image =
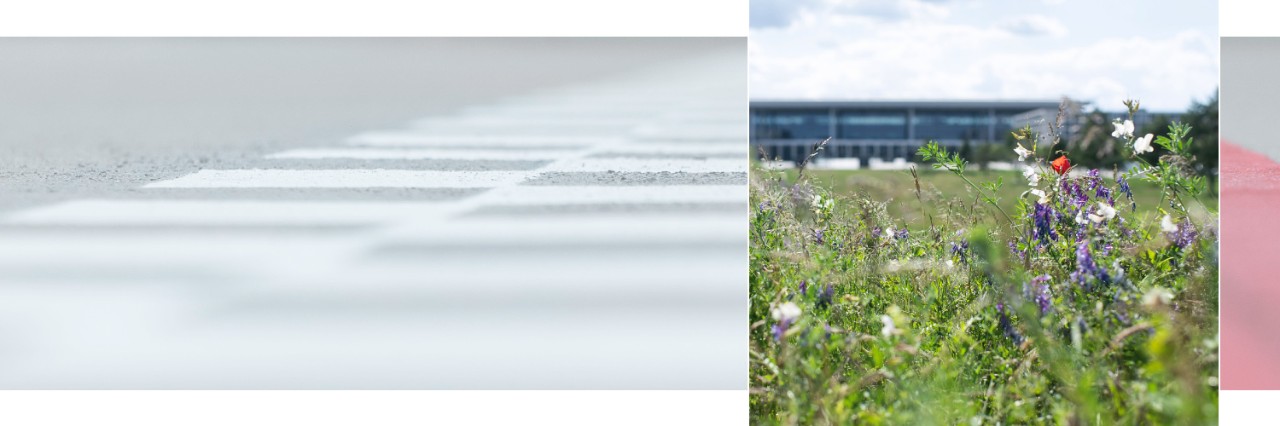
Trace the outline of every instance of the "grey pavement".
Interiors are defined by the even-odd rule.
[[[745,39],[0,39],[0,159],[0,340],[0,389],[743,389],[745,369],[747,154]]]

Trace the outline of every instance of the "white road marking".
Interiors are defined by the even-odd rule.
[[[563,205],[608,203],[617,204],[656,203],[711,203],[744,202],[748,199],[746,186],[725,185],[680,185],[658,186],[552,186],[530,185],[494,189],[487,197],[491,199],[485,205]]]
[[[430,171],[369,169],[325,170],[245,169],[237,170],[210,170],[206,169],[193,174],[170,180],[148,184],[143,188],[360,188],[383,187],[406,188],[485,188],[515,184],[535,174],[527,171]]]
[[[350,202],[334,201],[247,201],[225,200],[78,200],[22,211],[5,217],[1,223],[32,225],[146,225],[172,226],[176,225],[209,226],[214,225],[273,226],[319,226],[379,224],[408,218],[421,220],[432,218],[439,219],[457,209],[450,203],[375,201]]]
[[[317,148],[315,149],[295,149],[265,156],[274,159],[330,159],[334,158],[375,160],[380,159],[415,160],[437,159],[444,160],[512,160],[545,161],[558,159],[564,156],[565,150],[531,149],[527,150],[437,149],[396,149],[374,148]]]
[[[747,172],[749,163],[744,159],[642,159],[620,158],[583,158],[581,159],[562,160],[539,170],[550,172],[678,172],[697,173],[720,172]]]
[[[348,139],[349,144],[362,146],[405,147],[471,146],[482,147],[517,148],[534,146],[539,147],[555,147],[578,148],[605,143],[615,143],[624,139],[620,137],[570,136],[542,135],[538,136],[518,135],[436,135],[427,133],[407,131],[390,131],[388,132],[370,132],[357,135]]]

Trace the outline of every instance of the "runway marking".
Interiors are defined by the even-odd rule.
[[[535,172],[513,171],[433,171],[366,169],[332,170],[284,170],[268,169],[212,170],[207,169],[180,178],[148,184],[143,188],[356,188],[375,187],[398,188],[482,188],[515,184],[536,174]]]
[[[675,185],[673,186],[525,186],[500,188],[490,192],[491,201],[486,205],[553,205],[576,204],[622,203],[651,203],[742,202],[746,200],[748,190],[742,185]]]
[[[458,160],[529,160],[536,161],[560,159],[564,156],[564,150],[542,150],[538,149],[526,150],[441,149],[393,149],[371,148],[317,148],[313,149],[295,149],[265,156],[274,159],[331,159],[335,158],[356,159],[386,159],[409,160],[437,159]]]
[[[421,220],[441,217],[454,211],[452,203],[432,202],[364,201],[247,201],[225,200],[210,201],[198,200],[78,200],[19,212],[5,217],[2,222],[8,224],[55,225],[149,225],[162,226],[185,225],[257,225],[302,226],[349,225],[381,223],[409,218]]]
[[[749,163],[744,159],[640,159],[618,158],[585,158],[561,160],[539,170],[547,172],[673,172],[699,173],[726,172],[747,172]]]
[[[373,132],[356,135],[348,139],[348,144],[362,146],[403,147],[484,146],[489,147],[512,147],[516,148],[536,146],[545,147],[581,148],[597,144],[623,141],[622,137],[568,136],[540,135],[542,136],[477,134],[469,135],[435,135],[427,133],[404,131],[393,131],[391,132]]]

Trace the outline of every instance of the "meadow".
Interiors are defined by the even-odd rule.
[[[1131,146],[1135,157],[1163,147],[1161,159],[1115,177],[1111,171],[1067,172],[1067,159],[1027,128],[1018,147],[1023,172],[977,172],[955,154],[933,144],[921,149],[922,170],[911,172],[877,171],[753,170],[751,179],[750,270],[750,411],[754,424],[1215,424],[1217,415],[1217,202],[1208,182],[1185,167],[1190,146],[1184,125],[1171,126],[1168,135],[1139,137],[1117,123],[1115,137]]]

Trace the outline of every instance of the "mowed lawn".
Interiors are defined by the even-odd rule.
[[[894,171],[876,170],[805,170],[806,176],[819,186],[828,188],[835,194],[861,194],[873,200],[884,200],[889,214],[904,221],[909,226],[927,226],[926,214],[938,216],[939,210],[948,205],[961,211],[969,211],[973,214],[1000,215],[997,211],[977,198],[978,193],[962,179],[949,172],[934,170],[927,165],[920,165],[917,171],[924,206],[916,197],[915,182],[909,170]],[[1019,171],[982,171],[970,169],[964,172],[974,184],[1004,180],[998,196],[1001,207],[1010,214],[1016,214],[1017,198],[1029,189],[1027,182]],[[1157,207],[1163,207],[1166,212],[1170,210],[1166,199],[1162,204],[1159,186],[1138,178],[1130,183],[1138,213],[1144,217],[1158,217]],[[1198,216],[1205,217],[1204,206],[1217,212],[1216,180],[1211,182],[1213,189],[1198,197],[1203,206],[1190,199],[1185,200],[1190,210]],[[1116,206],[1132,208],[1124,197],[1118,194]],[[793,169],[784,172],[788,181],[794,181],[797,171]],[[1113,173],[1104,170],[1101,174],[1111,184]],[[1026,200],[1035,201],[1034,195],[1028,194]]]

